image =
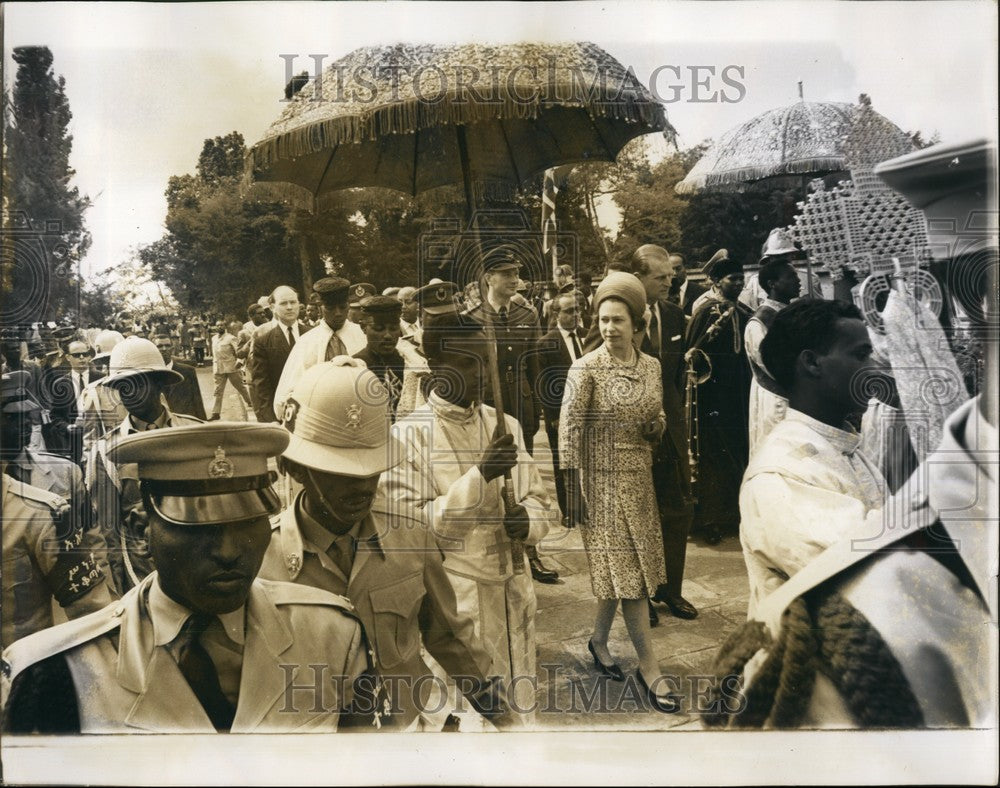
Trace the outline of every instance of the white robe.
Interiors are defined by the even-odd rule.
[[[503,527],[502,477],[487,483],[476,466],[496,427],[496,410],[480,404],[465,412],[431,395],[430,401],[393,425],[393,431],[405,446],[404,462],[382,475],[382,492],[387,501],[422,508],[445,556],[444,566],[456,592],[460,613],[471,617],[487,652],[493,656],[491,675],[501,675],[513,710],[527,723],[533,717],[536,650],[534,628],[536,601],[530,571],[523,550],[511,542]],[[512,473],[516,501],[526,508],[531,522],[526,544],[537,544],[545,535],[556,516],[534,460],[522,449]],[[507,415],[507,426],[517,445],[523,447],[523,437],[518,421]]]

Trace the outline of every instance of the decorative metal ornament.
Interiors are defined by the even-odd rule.
[[[362,410],[360,406],[356,404],[352,404],[346,409],[347,417],[347,426],[352,429],[356,429],[360,428],[361,424]]]
[[[861,284],[856,297],[856,303],[869,326],[881,334],[886,333],[882,313],[888,293],[894,288],[894,280],[902,282],[908,293],[938,318],[941,313],[943,302],[943,295],[940,285],[933,275],[926,270],[915,268],[900,272],[886,271],[868,276]]]

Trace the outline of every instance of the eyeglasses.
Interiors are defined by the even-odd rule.
[[[83,352],[74,352],[67,354],[72,357],[77,358],[84,358],[91,357],[93,354],[89,351],[85,351]]]

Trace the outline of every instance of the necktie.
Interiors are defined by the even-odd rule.
[[[576,330],[574,330],[569,332],[573,349],[574,357],[574,361],[580,358],[582,354],[581,346],[580,346]]]
[[[348,355],[344,344],[337,334],[333,333],[328,342],[324,360],[328,361],[337,356],[344,355]]]
[[[178,656],[178,665],[182,673],[215,727],[218,731],[227,731],[231,728],[235,714],[235,709],[222,692],[217,670],[210,656],[200,641],[201,636],[216,617],[203,614],[193,614],[182,627],[181,636],[185,639]]]
[[[288,327],[287,331],[287,335],[289,347],[289,351],[294,347],[295,343],[295,336],[292,327]]]
[[[507,323],[508,311],[506,306],[502,306],[498,311],[498,322],[504,325]]]
[[[335,538],[328,551],[328,554],[341,570],[345,578],[350,578],[352,568],[354,559],[354,542],[353,538],[349,533]]]
[[[76,397],[78,400],[80,396],[84,387],[83,378],[81,373],[75,372],[74,371],[73,376]]]
[[[658,309],[656,304],[651,306],[650,313],[649,327],[648,331],[651,347],[655,356],[659,358],[660,350],[660,335],[658,323]]]

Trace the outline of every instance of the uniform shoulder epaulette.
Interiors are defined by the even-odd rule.
[[[0,666],[5,681],[13,681],[19,673],[32,665],[93,640],[115,629],[120,626],[125,607],[122,601],[118,600],[112,604],[87,615],[44,629],[15,641],[3,651],[3,657]]]
[[[69,507],[69,503],[64,497],[52,492],[33,486],[29,484],[13,480],[11,484],[12,491],[24,498],[35,502],[44,504],[54,513],[59,513]]]
[[[259,579],[255,582],[259,582],[275,605],[325,605],[339,608],[355,617],[354,607],[348,598],[316,587],[303,584],[272,580]]]

